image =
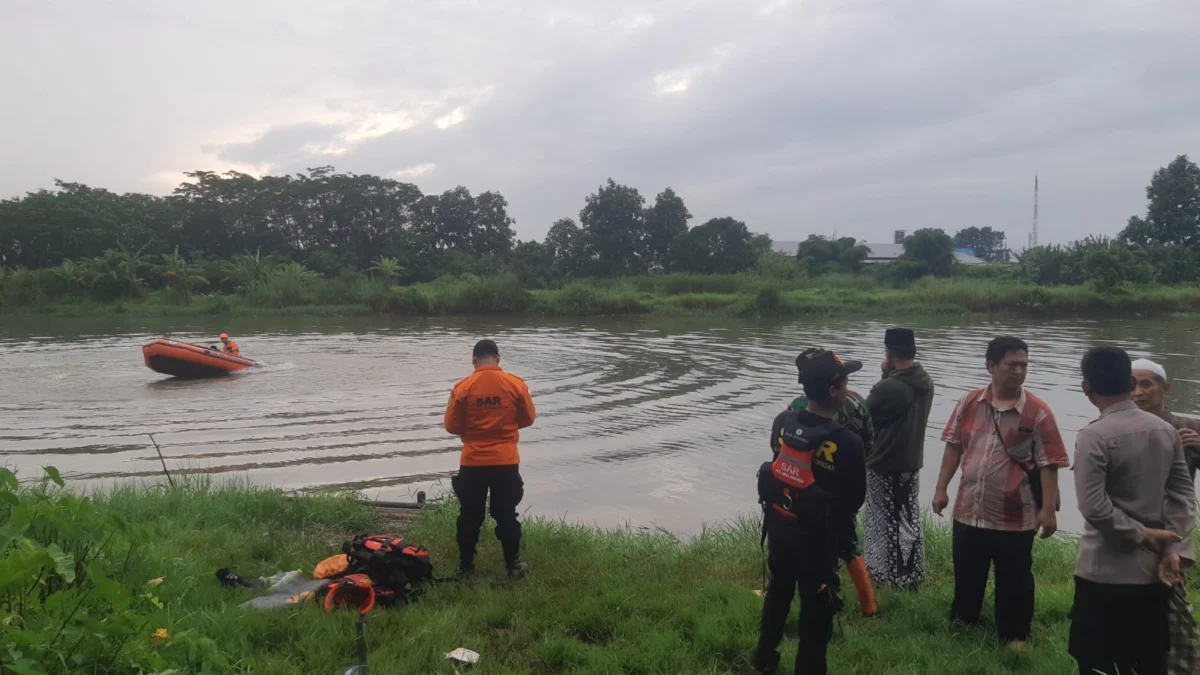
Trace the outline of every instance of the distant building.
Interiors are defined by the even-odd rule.
[[[902,243],[864,243],[870,251],[865,262],[871,264],[895,261],[903,255],[904,248]],[[955,249],[955,257],[959,263],[971,265],[978,264],[984,264],[986,261],[971,254],[974,250],[968,249]],[[795,256],[800,242],[792,241],[773,241],[773,250]],[[901,236],[903,231],[896,231],[897,237]]]

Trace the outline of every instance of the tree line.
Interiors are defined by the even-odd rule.
[[[668,186],[649,202],[636,188],[608,180],[585,199],[577,218],[556,220],[543,241],[517,241],[506,198],[494,190],[475,194],[463,186],[428,196],[414,185],[376,176],[336,172],[331,166],[293,175],[256,177],[240,173],[190,172],[171,195],[119,194],[77,183],[57,181],[55,187],[0,202],[0,281],[17,277],[21,270],[44,270],[39,282],[53,283],[56,293],[105,299],[135,295],[145,287],[170,287],[182,292],[247,290],[270,276],[290,279],[289,288],[316,274],[329,279],[369,275],[388,284],[426,281],[445,276],[514,276],[528,288],[542,287],[580,278],[606,278],[666,273],[729,274],[752,272],[784,279],[870,272],[898,285],[927,275],[944,276],[966,273],[956,262],[954,248],[969,248],[988,263],[1010,260],[1004,233],[988,227],[966,227],[952,236],[940,229],[922,228],[906,237],[902,259],[887,264],[865,265],[870,249],[854,238],[807,237],[794,254],[773,252],[771,239],[732,217],[713,218],[695,227],[685,201]],[[1042,285],[1093,283],[1109,288],[1125,283],[1188,283],[1200,281],[1200,169],[1183,154],[1154,174],[1148,188],[1146,217],[1134,216],[1116,239],[1090,238],[1068,246],[1044,246],[1023,251],[1019,266],[1010,266],[1003,274]]]
[[[299,263],[328,277],[346,269],[367,270],[381,259],[394,260],[408,281],[426,281],[442,275],[520,271],[525,277],[542,282],[571,277],[615,277],[673,271],[734,274],[749,269],[772,244],[768,237],[751,233],[744,222],[731,217],[716,218],[689,229],[691,215],[681,197],[668,187],[649,204],[636,188],[609,181],[586,198],[577,223],[568,217],[555,222],[544,241],[517,241],[506,198],[491,190],[474,195],[463,185],[439,194],[424,195],[417,186],[377,176],[339,173],[329,166],[294,175],[256,177],[241,173],[191,172],[169,197],[116,193],[78,183],[56,181],[55,189],[43,189],[22,197],[0,201],[0,265],[12,268],[48,268],[68,263],[104,266],[105,255],[110,261],[171,258],[197,264],[259,253]]]

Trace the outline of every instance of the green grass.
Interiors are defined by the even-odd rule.
[[[757,633],[761,600],[752,591],[762,587],[757,521],[745,518],[683,542],[663,532],[605,531],[534,518],[525,524],[525,554],[532,576],[520,582],[509,582],[502,573],[499,547],[485,525],[475,580],[436,586],[418,605],[371,613],[367,632],[373,674],[453,673],[443,653],[464,646],[482,654],[478,675],[506,673],[745,673]],[[353,616],[326,613],[314,606],[260,613],[243,612],[235,606],[256,593],[220,588],[213,571],[229,565],[248,578],[296,568],[307,572],[353,534],[375,529],[371,512],[346,495],[287,498],[277,491],[194,482],[178,488],[125,488],[100,498],[101,508],[137,522],[154,522],[158,532],[132,563],[126,579],[140,594],[143,580],[166,578],[156,591],[165,606],[150,617],[149,627],[166,628],[172,637],[159,648],[175,668],[189,668],[183,635],[210,637],[240,673],[341,673],[354,661]],[[952,593],[949,532],[933,528],[928,535],[928,584],[919,594],[879,590],[880,618],[859,618],[850,584],[846,582],[847,607],[830,651],[832,673],[936,673],[975,674],[1072,672],[1066,645],[1074,548],[1069,539],[1040,540],[1035,547],[1038,603],[1031,651],[1018,655],[996,645],[989,598],[981,628],[951,629],[945,621]],[[453,505],[429,507],[404,535],[431,549],[437,575],[451,574],[455,558]],[[795,607],[784,644],[785,665],[794,659]]]
[[[15,315],[95,316],[117,314],[154,317],[231,316],[336,316],[382,314],[414,316],[476,315],[595,316],[626,316],[652,314],[668,316],[716,316],[752,318],[825,317],[1002,314],[1041,316],[1099,316],[1115,314],[1168,314],[1200,311],[1200,286],[1124,286],[1102,291],[1093,286],[1039,286],[999,276],[925,278],[900,288],[886,285],[873,275],[835,276],[786,280],[751,274],[717,276],[673,274],[648,277],[579,280],[552,289],[528,289],[515,276],[444,278],[433,282],[393,288],[365,280],[307,279],[305,292],[272,294],[266,287],[244,295],[196,295],[184,302],[174,291],[147,291],[139,298],[106,303],[84,300],[58,302],[46,300],[17,305],[0,303],[0,312]]]

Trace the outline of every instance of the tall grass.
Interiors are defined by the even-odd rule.
[[[537,297],[536,309],[544,314],[567,316],[591,316],[644,314],[653,311],[651,304],[652,297],[647,293],[637,291],[633,284],[615,284],[595,285],[585,282],[572,282],[560,290],[538,292]]]
[[[500,547],[490,536],[482,537],[477,576],[470,582],[438,585],[419,603],[400,609],[374,611],[368,620],[367,639],[373,674],[454,673],[443,653],[464,646],[483,655],[475,674],[745,673],[757,635],[761,601],[753,591],[763,586],[757,520],[746,516],[683,540],[659,530],[603,530],[537,518],[526,521],[523,558],[531,564],[532,576],[516,584],[503,577]],[[127,487],[95,499],[99,512],[137,524],[152,524],[155,533],[124,579],[129,592],[145,593],[145,580],[164,579],[154,592],[163,607],[150,610],[146,625],[165,629],[170,637],[159,645],[140,635],[140,647],[158,652],[164,669],[206,673],[203,663],[190,659],[188,645],[202,637],[230,666],[222,672],[267,674],[340,673],[354,661],[353,617],[326,613],[313,605],[257,614],[235,608],[256,591],[220,589],[213,572],[230,565],[247,578],[295,568],[308,571],[353,534],[374,529],[372,514],[349,495],[312,495],[290,500],[277,491],[192,480],[178,487]],[[1034,552],[1039,597],[1031,651],[1012,654],[997,644],[988,606],[979,629],[953,629],[947,621],[952,575],[949,533],[934,526],[927,533],[928,584],[918,593],[879,589],[881,615],[873,620],[858,617],[851,585],[843,583],[848,602],[830,652],[831,672],[850,674],[966,673],[975,675],[1009,673],[1045,675],[1075,672],[1065,651],[1074,549],[1069,539],[1037,541]],[[403,535],[430,548],[436,575],[449,574],[455,559],[453,503],[429,507]],[[785,666],[794,658],[795,609],[783,648]]]
[[[237,294],[217,293],[194,295],[179,287],[150,291],[112,303],[101,303],[80,295],[48,295],[48,290],[68,284],[69,275],[61,270],[7,270],[0,279],[0,311],[69,314],[101,314],[115,312],[152,315],[253,314],[257,313],[445,315],[464,314],[531,314],[557,316],[593,316],[657,314],[674,315],[687,314],[766,318],[805,316],[879,316],[1010,313],[1035,316],[1174,313],[1200,311],[1200,286],[1120,285],[1103,289],[1094,285],[1042,286],[1016,280],[1003,270],[948,278],[927,277],[907,284],[888,284],[881,275],[834,275],[790,280],[761,274],[719,275],[672,274],[632,278],[575,280],[557,288],[529,290],[516,275],[446,277],[427,283],[399,287],[346,270],[333,279],[321,277],[296,263],[278,264],[257,280],[246,282]]]

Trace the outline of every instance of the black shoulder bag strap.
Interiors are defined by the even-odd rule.
[[[1035,505],[1040,510],[1044,506],[1044,496],[1042,490],[1042,479],[1040,469],[1036,466],[1035,451],[1033,446],[1034,442],[1031,438],[1031,461],[1034,465],[1033,469],[1027,469],[1013,456],[1005,442],[1002,431],[998,423],[998,411],[989,405],[994,427],[1001,445],[1012,461],[1017,462],[1026,474]],[[1057,501],[1054,509],[1059,512],[1061,503]]]

